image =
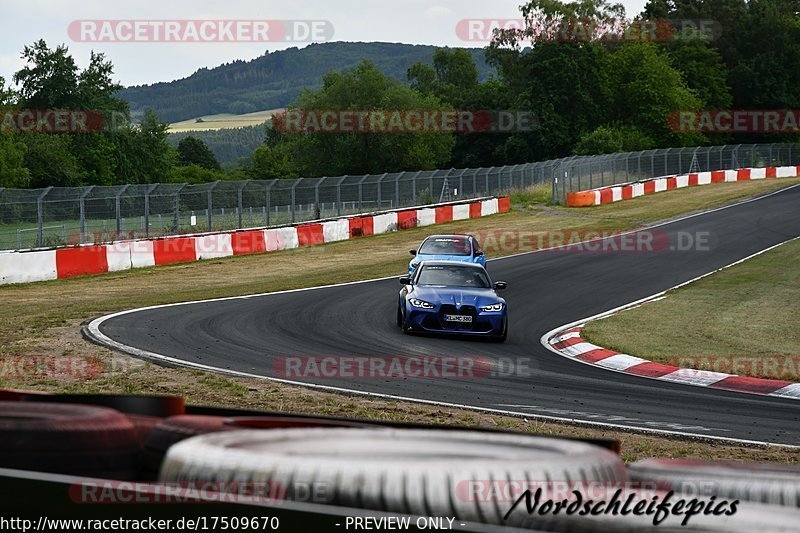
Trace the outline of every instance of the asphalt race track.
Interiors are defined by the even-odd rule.
[[[119,344],[221,369],[274,377],[274,362],[282,356],[371,355],[449,355],[486,357],[496,365],[521,359],[529,363],[529,375],[499,375],[468,379],[314,379],[307,382],[360,391],[503,411],[724,438],[800,445],[800,402],[661,382],[590,367],[554,354],[542,346],[539,338],[551,329],[648,296],[724,266],[800,234],[800,187],[796,186],[759,199],[665,224],[652,230],[657,244],[668,234],[671,245],[652,252],[599,252],[551,250],[490,261],[489,270],[494,280],[508,281],[509,289],[502,294],[508,300],[510,319],[509,339],[505,344],[466,340],[403,335],[394,323],[399,284],[396,278],[307,290],[154,308],[116,316],[102,322],[99,331]],[[681,234],[708,237],[707,249],[671,250]]]

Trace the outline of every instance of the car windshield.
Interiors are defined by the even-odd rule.
[[[484,271],[478,268],[454,265],[425,265],[421,271],[417,279],[417,285],[424,285],[449,286],[457,287],[486,288],[490,287],[489,279]]]
[[[470,255],[470,244],[467,237],[459,236],[453,236],[449,237],[431,237],[425,240],[418,252],[419,254],[434,255],[442,255],[465,256]]]

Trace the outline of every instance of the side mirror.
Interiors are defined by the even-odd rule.
[[[494,289],[497,290],[505,290],[507,287],[507,282],[502,281],[498,281],[494,283]]]
[[[411,283],[411,278],[407,276],[406,276],[398,278],[401,285],[410,285]]]
[[[475,257],[479,257],[484,255],[484,252],[482,251],[476,251],[474,255]]]
[[[417,252],[416,250],[412,249],[413,250],[409,250],[409,252],[412,256],[416,256]]]

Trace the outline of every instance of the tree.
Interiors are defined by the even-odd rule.
[[[691,41],[687,42],[680,42],[669,49],[672,66],[681,72],[688,88],[696,94],[704,106],[709,109],[728,109],[732,104],[731,90],[727,83],[728,71],[718,50],[701,41]]]
[[[730,71],[729,81],[733,90],[734,106],[739,107],[773,109],[785,108],[796,109],[800,106],[800,19],[797,15],[800,8],[795,0],[752,0],[748,3],[749,15],[738,21],[734,31],[737,40],[735,49],[725,53]]]
[[[178,166],[171,169],[169,176],[164,180],[170,183],[181,183],[198,184],[211,182],[224,179],[224,175],[218,171],[202,167],[194,164]]]
[[[394,172],[409,170],[433,169],[445,164],[449,159],[454,143],[453,134],[427,131],[393,132],[358,131],[353,127],[353,131],[329,132],[292,132],[281,135],[268,134],[278,143],[287,143],[292,163],[300,175],[309,177]],[[329,110],[386,111],[421,110],[443,110],[449,108],[434,97],[422,95],[379,71],[372,63],[365,61],[353,69],[340,72],[333,71],[324,76],[322,88],[316,91],[305,91],[293,108],[308,112],[317,112]],[[272,131],[280,134],[280,126],[286,114],[274,118]],[[273,148],[278,144],[267,143]]]
[[[500,150],[508,156],[518,158],[513,162],[534,161],[568,156],[582,135],[607,122],[612,98],[612,86],[610,82],[609,53],[605,47],[598,43],[574,43],[540,42],[531,51],[506,53],[500,50],[500,56],[492,55],[507,91],[512,96],[511,108],[528,110],[538,118],[538,127],[532,132],[514,133],[506,142],[511,144]]]
[[[24,46],[22,58],[27,64],[14,75],[14,82],[20,86],[20,91],[21,104],[26,107],[37,109],[76,109],[80,106],[79,101],[78,78],[79,70],[73,58],[69,55],[67,46],[60,45],[52,51],[43,39],[30,46]]]
[[[0,133],[0,187],[13,188],[23,188],[28,186],[30,182],[30,173],[24,164],[27,148],[25,144],[19,140],[18,136],[12,133]]]
[[[81,170],[78,162],[72,152],[72,139],[67,135],[56,135],[45,133],[25,133],[20,135],[26,145],[24,164],[30,174],[30,181],[29,186],[33,188],[42,188],[50,186],[69,187],[81,185]]]
[[[179,163],[184,166],[195,165],[206,169],[220,171],[221,167],[215,156],[208,147],[204,141],[192,136],[188,136],[180,141],[178,145]]]
[[[252,156],[252,166],[250,171],[254,179],[274,179],[295,178],[299,177],[297,170],[291,159],[291,154],[289,150],[289,144],[283,143],[272,146],[265,143],[255,150]]]
[[[659,146],[679,146],[701,144],[705,141],[705,136],[696,133],[672,131],[668,126],[668,118],[672,112],[683,110],[696,110],[702,108],[702,102],[686,85],[680,73],[672,67],[669,56],[652,43],[634,43],[621,45],[611,56],[609,62],[610,85],[613,89],[610,114],[623,124],[636,127],[655,142]]]
[[[573,151],[577,155],[589,155],[609,153],[638,151],[651,149],[655,147],[654,141],[634,126],[614,125],[610,126],[600,126],[590,133],[583,135]]]
[[[540,43],[557,41],[565,38],[574,42],[590,42],[599,35],[579,33],[584,28],[583,21],[621,21],[625,19],[625,9],[621,3],[612,3],[606,0],[580,0],[572,2],[563,2],[559,0],[531,0],[520,7],[525,23],[525,29],[498,30],[495,35],[495,39],[490,46],[490,50],[508,48],[519,50],[523,45],[532,44],[534,49]],[[621,29],[610,28],[612,32],[620,32]]]
[[[83,108],[100,111],[107,115],[115,112],[123,114],[126,118],[129,117],[129,107],[127,102],[115,96],[123,87],[112,80],[113,66],[111,62],[106,60],[105,55],[91,51],[89,66],[78,75],[78,101]]]
[[[16,95],[13,89],[6,87],[6,80],[0,75],[0,106],[5,107],[14,105],[16,102]]]
[[[433,55],[433,68],[424,63],[417,63],[411,66],[408,71],[408,78],[411,86],[424,94],[432,95],[457,107],[461,106],[461,98],[478,86],[478,72],[471,53],[464,49],[437,49]]]
[[[114,131],[114,140],[117,146],[116,155],[116,178],[118,183],[150,183],[162,181],[168,176],[177,159],[177,152],[166,141],[168,124],[160,122],[154,113],[147,112],[141,123],[136,126],[131,125]]]

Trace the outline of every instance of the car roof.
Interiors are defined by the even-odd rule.
[[[473,268],[482,270],[486,270],[483,266],[478,263],[472,263],[463,261],[445,260],[428,260],[420,262],[420,266],[455,266]]]
[[[464,238],[468,239],[472,238],[472,235],[464,234],[438,234],[434,235],[431,235],[425,238],[424,240],[439,238]]]

